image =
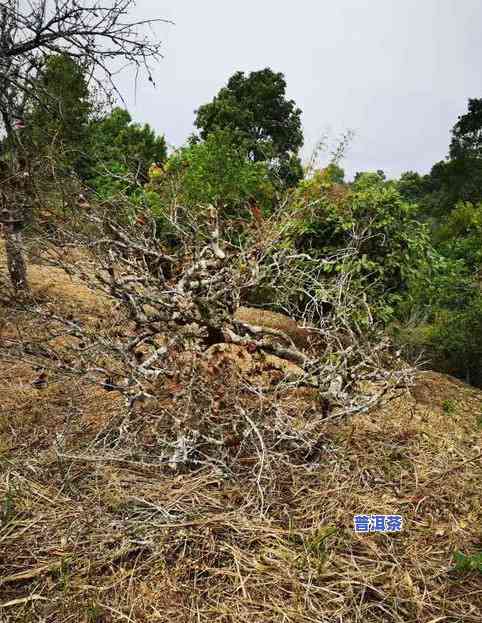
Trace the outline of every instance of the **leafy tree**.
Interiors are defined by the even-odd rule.
[[[305,189],[316,189],[315,193],[319,191],[321,187],[329,188],[334,184],[344,184],[345,172],[340,166],[332,162],[323,168],[317,169],[313,169],[307,173],[306,180],[300,182],[299,187]]]
[[[331,182],[338,184],[343,184],[345,179],[345,172],[340,166],[335,163],[330,163],[324,170],[325,175],[329,178]]]
[[[482,98],[480,99],[468,99],[468,112],[460,116],[452,131],[452,139],[450,147],[450,158],[454,160],[467,157],[482,158]]]
[[[416,288],[411,288],[412,305],[405,307],[406,314],[401,324],[391,326],[392,335],[408,356],[417,359],[422,353],[424,361],[429,362],[431,368],[451,374],[480,386],[482,382],[482,374],[480,370],[480,358],[482,354],[482,297],[479,289],[467,273],[463,264],[434,254],[434,262],[430,268],[430,280],[422,278]]]
[[[286,98],[286,82],[283,74],[274,72],[267,68],[247,75],[242,72],[237,72],[230,78],[226,87],[222,88],[213,101],[200,107],[196,112],[195,124],[204,140],[211,134],[219,130],[229,130],[235,137],[239,144],[243,144],[252,162],[268,162],[273,175],[289,186],[294,185],[302,176],[302,168],[297,154],[303,143],[303,137],[301,125],[301,110],[297,108],[295,102]]]
[[[437,247],[444,256],[459,260],[463,260],[467,267],[473,272],[477,272],[482,265],[482,204],[474,205],[469,202],[460,201],[452,211],[444,222],[438,229],[435,235],[435,241]]]
[[[428,181],[429,194],[423,200],[427,212],[438,218],[448,215],[459,201],[465,201],[476,203],[482,201],[482,159],[470,157],[463,157],[437,163],[432,168]]]
[[[386,182],[386,174],[381,170],[376,171],[364,171],[356,172],[354,178],[354,183],[359,188],[378,185],[381,186]]]
[[[175,192],[177,201],[183,202],[187,205],[193,207],[211,204],[221,209],[226,216],[239,214],[239,210],[253,202],[257,203],[261,208],[269,207],[274,191],[266,164],[262,162],[254,162],[246,158],[246,152],[236,145],[232,135],[224,130],[209,135],[205,141],[192,144],[173,153],[163,168],[155,167],[151,170],[151,180],[150,189],[157,191],[159,195]]]
[[[400,314],[404,298],[409,295],[411,283],[428,262],[427,252],[430,246],[427,228],[417,220],[417,206],[404,200],[393,183],[384,181],[378,173],[363,173],[350,185],[341,185],[331,181],[325,170],[302,182],[297,191],[297,202],[291,223],[287,230],[289,238],[298,250],[307,252],[312,256],[318,256],[327,273],[347,271],[359,281],[361,288],[367,287],[370,300],[380,319],[386,321]],[[349,246],[353,247],[352,261],[346,262],[346,253],[342,263],[335,261]],[[336,258],[326,263],[325,258]]]
[[[427,193],[428,189],[428,183],[427,176],[421,176],[418,172],[409,171],[402,173],[397,183],[398,190],[404,199],[410,202],[417,203],[423,200]]]
[[[439,162],[434,165],[428,178],[426,186],[427,194],[423,201],[426,211],[437,218],[445,216],[454,208],[458,201],[470,202],[475,204],[482,201],[482,99],[469,99],[467,113],[460,116],[453,128],[448,160]]]
[[[68,166],[78,170],[84,153],[87,148],[89,119],[94,109],[94,105],[89,88],[86,68],[75,59],[65,54],[56,54],[46,57],[42,68],[33,82],[34,93],[26,117],[26,128],[23,141],[31,151],[41,156],[49,152]]]
[[[478,287],[467,280],[464,284],[465,295],[463,305],[438,307],[433,308],[431,318],[424,335],[424,339],[420,345],[429,356],[434,367],[463,379],[467,382],[482,386],[482,373],[480,367],[480,363],[482,356],[482,296]],[[459,291],[461,285],[459,281]]]
[[[132,20],[128,18],[129,11],[135,4],[134,0],[115,0],[107,5],[100,0],[63,0],[57,3],[46,0],[30,0],[26,3],[15,0],[3,0],[0,7],[0,128],[6,136],[6,150],[12,178],[24,178],[28,173],[23,165],[25,161],[19,154],[23,147],[15,130],[15,119],[24,116],[27,105],[37,94],[33,80],[51,53],[63,54],[92,68],[91,74],[101,88],[115,88],[112,71],[108,64],[114,59],[136,66],[139,71],[145,70],[152,81],[148,62],[160,58],[160,44],[158,40],[152,41],[146,30],[158,20]],[[18,183],[11,188],[13,200],[8,202],[8,213],[3,230],[11,281],[15,291],[28,292],[26,268],[22,250],[23,239],[22,230],[26,221],[23,198],[24,190]]]
[[[99,120],[93,122],[90,126],[89,131],[91,136],[90,155],[90,170],[88,176],[91,184],[102,196],[109,196],[121,189],[128,191],[147,181],[149,168],[152,163],[163,163],[167,155],[166,143],[164,137],[158,136],[148,124],[142,125],[132,122],[131,116],[128,111],[121,108],[115,108],[110,114]]]

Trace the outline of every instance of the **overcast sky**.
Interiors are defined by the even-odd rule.
[[[288,84],[288,94],[302,110],[305,141],[303,156],[308,159],[317,141],[328,131],[334,137],[349,129],[356,133],[343,164],[350,177],[355,171],[383,169],[392,177],[406,170],[429,171],[432,164],[446,156],[452,127],[458,115],[465,112],[468,97],[482,97],[482,0],[296,0],[138,0],[136,15],[171,19],[176,24],[160,26],[159,33],[164,43],[164,59],[155,70],[156,90],[147,82],[139,83],[136,95],[129,74],[124,74],[120,80],[121,90],[135,119],[149,122],[175,146],[181,145],[193,130],[194,109],[211,99],[236,70],[252,71],[268,67],[284,73]]]

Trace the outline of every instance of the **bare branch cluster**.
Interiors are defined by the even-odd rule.
[[[116,89],[113,78],[118,67],[117,60],[147,72],[148,78],[152,81],[151,62],[159,59],[161,46],[153,31],[153,26],[164,19],[135,20],[128,17],[135,5],[134,0],[116,0],[106,3],[101,0],[6,0],[0,8],[0,110],[7,133],[12,131],[12,116],[21,115],[27,98],[35,97],[32,87],[34,79],[40,69],[46,56],[53,54],[67,55],[89,68],[93,76],[104,89]]]
[[[55,322],[56,332],[73,338],[69,357],[51,351],[43,360],[54,359],[69,375],[88,374],[92,381],[124,395],[128,419],[140,403],[151,400],[158,402],[170,386],[180,387],[179,396],[166,407],[166,421],[177,422],[168,432],[178,431],[172,451],[176,456],[174,463],[187,462],[199,440],[199,426],[202,421],[203,435],[213,436],[213,405],[219,393],[263,395],[274,390],[260,390],[251,372],[244,376],[212,364],[213,349],[231,349],[263,363],[268,356],[290,368],[277,375],[274,388],[307,388],[317,396],[318,415],[324,421],[366,411],[395,395],[394,390],[410,384],[413,373],[392,350],[388,341],[366,327],[360,328],[350,318],[357,294],[350,291],[350,279],[343,274],[326,287],[336,309],[311,326],[299,326],[298,331],[307,339],[303,348],[283,326],[264,326],[254,315],[252,322],[237,314],[243,291],[256,286],[267,275],[280,274],[275,283],[285,281],[285,288],[294,287],[293,280],[302,288],[307,279],[314,279],[315,275],[292,274],[295,267],[302,271],[299,257],[276,249],[253,249],[249,242],[240,250],[221,238],[216,210],[210,209],[199,222],[195,237],[180,232],[178,242],[167,249],[158,236],[155,221],[146,217],[133,223],[117,214],[115,220],[108,212],[94,211],[87,217],[88,233],[64,232],[71,245],[83,249],[86,260],[73,263],[50,253],[50,263],[82,278],[89,287],[115,302],[112,331],[105,333],[93,332],[75,320],[49,317]],[[307,430],[298,443],[308,447],[311,432]],[[294,433],[284,429],[279,435],[293,437]],[[220,444],[211,444],[214,457]],[[182,461],[176,443],[184,448]],[[346,251],[348,258],[355,250],[351,248]],[[252,409],[247,402],[245,412]]]
[[[119,70],[119,61],[145,72],[152,82],[150,63],[160,57],[160,44],[153,31],[153,26],[162,20],[137,20],[129,18],[129,11],[135,7],[135,0],[114,0],[106,4],[102,0],[5,0],[0,7],[0,123],[6,136],[2,141],[3,161],[7,155],[12,173],[22,172],[23,166],[19,156],[19,150],[22,146],[15,125],[20,123],[28,106],[35,101],[45,108],[55,105],[50,94],[39,86],[38,78],[49,55],[57,54],[66,56],[81,64],[90,72],[90,76],[106,94],[113,91],[119,94],[114,83],[114,73]],[[4,228],[9,270],[14,287],[18,292],[27,293],[28,287],[25,262],[22,253],[22,216],[15,196],[8,207],[8,224]]]

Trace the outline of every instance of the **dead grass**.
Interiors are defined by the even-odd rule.
[[[30,262],[28,266],[28,278],[34,299],[49,309],[54,313],[67,315],[73,313],[81,317],[86,315],[90,317],[101,316],[107,314],[112,306],[111,301],[92,291],[76,276],[69,276],[62,269],[43,264]],[[86,262],[85,253],[79,249],[67,247],[60,256],[66,257],[73,262]],[[3,247],[0,251],[0,271],[5,275],[6,267],[6,260]],[[41,262],[43,258],[38,258],[34,261]],[[8,282],[2,280],[6,287]]]
[[[201,375],[187,392],[182,377],[160,391],[158,400],[140,405],[128,420],[120,397],[60,368],[50,373],[47,388],[37,390],[30,384],[39,371],[15,358],[14,342],[20,334],[39,346],[50,332],[27,313],[4,306],[0,311],[0,605],[0,621],[60,623],[154,622],[285,623],[479,622],[482,618],[481,575],[453,573],[452,556],[458,549],[467,553],[482,549],[481,469],[482,393],[440,374],[421,374],[415,387],[378,410],[337,423],[323,420],[313,392],[280,384],[276,362],[256,360],[236,347],[237,362],[215,360],[216,374],[209,382]],[[35,266],[30,273],[41,307],[83,315],[99,334],[112,328],[108,301],[97,299],[85,286],[47,267]],[[400,534],[355,534],[352,528],[353,514],[402,514],[406,526]],[[192,463],[181,469],[172,469],[166,459],[184,430],[198,431]]]

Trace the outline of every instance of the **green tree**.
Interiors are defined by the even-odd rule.
[[[480,288],[480,270],[482,261],[482,98],[468,102],[468,112],[460,116],[453,128],[448,160],[436,163],[427,177],[412,173],[403,174],[396,186],[404,197],[418,203],[419,215],[430,222],[433,247],[430,251],[430,260],[414,275],[409,288],[409,304],[405,305],[406,316],[401,331],[402,341],[415,354],[422,352],[434,368],[457,376],[478,385],[482,384],[480,365],[482,350],[482,296]]]
[[[245,75],[243,71],[235,73],[229,80],[226,87],[222,88],[213,101],[202,106],[197,110],[195,124],[204,140],[211,134],[219,130],[229,130],[235,137],[239,144],[243,144],[251,161],[269,163],[272,175],[288,186],[294,185],[302,176],[302,167],[297,153],[303,144],[301,122],[301,110],[297,108],[295,102],[286,98],[286,82],[283,74],[274,72],[267,68]]]
[[[417,203],[423,200],[423,199],[427,193],[427,176],[421,176],[418,172],[410,171],[402,173],[397,183],[398,190],[404,199],[411,202]]]
[[[452,131],[452,139],[450,147],[450,156],[451,160],[468,157],[482,158],[482,98],[480,99],[468,99],[468,112],[460,116]]]
[[[438,218],[448,215],[459,201],[463,201],[475,203],[482,201],[482,160],[469,156],[436,163],[432,168],[428,182],[429,193],[423,200],[428,212]]]
[[[466,266],[473,272],[477,272],[482,265],[482,204],[474,205],[469,202],[459,201],[442,225],[438,229],[435,234],[435,242],[440,252],[446,257],[458,260],[463,260]]]
[[[90,156],[90,169],[88,176],[91,185],[102,195],[110,195],[121,189],[129,191],[148,181],[148,173],[150,165],[154,163],[163,163],[167,155],[166,143],[164,137],[157,135],[153,129],[147,124],[133,123],[129,112],[121,108],[114,108],[110,114],[92,123],[89,129],[91,135]]]
[[[380,170],[376,171],[366,171],[356,172],[354,178],[354,182],[358,188],[369,186],[379,185],[383,185],[386,181],[386,177],[384,172]]]
[[[412,349],[412,354],[417,355],[421,353],[434,369],[454,375],[478,386],[482,385],[482,373],[480,367],[482,352],[482,294],[478,283],[470,274],[463,261],[444,258],[434,252],[430,281],[424,280],[423,288],[413,292],[414,304],[412,308],[412,318],[419,319],[418,325],[410,321],[403,327],[398,340]]]
[[[380,319],[387,321],[399,314],[405,297],[409,294],[411,284],[427,261],[427,251],[430,245],[427,228],[417,220],[417,206],[404,200],[392,182],[385,182],[379,173],[361,173],[352,185],[340,185],[330,180],[324,169],[301,183],[296,194],[296,204],[287,235],[297,249],[321,259],[321,265],[329,274],[348,271],[359,282],[361,291],[365,288],[374,312]],[[338,262],[337,257],[341,257],[349,247],[353,249],[351,259]],[[325,258],[336,258],[328,262]]]
[[[88,86],[87,68],[74,59],[64,54],[54,54],[45,58],[43,65],[33,83],[33,89],[30,100],[30,105],[26,115],[26,127],[23,137],[24,143],[31,152],[38,156],[44,156],[48,154],[58,162],[77,170],[79,169],[87,146],[89,121],[95,106]]]
[[[172,154],[163,168],[154,167],[151,171],[151,180],[150,189],[156,191],[160,197],[173,192],[177,195],[177,200],[192,208],[211,204],[222,210],[225,216],[237,216],[241,209],[254,202],[262,208],[269,208],[274,195],[274,191],[266,164],[262,162],[254,162],[246,158],[246,153],[234,141],[230,132],[219,131],[209,135],[205,140],[180,149]]]
[[[453,128],[448,160],[437,162],[433,167],[427,182],[428,196],[423,200],[427,210],[437,217],[447,215],[459,201],[470,202],[475,204],[482,201],[482,99],[468,99],[468,112],[460,116]]]

